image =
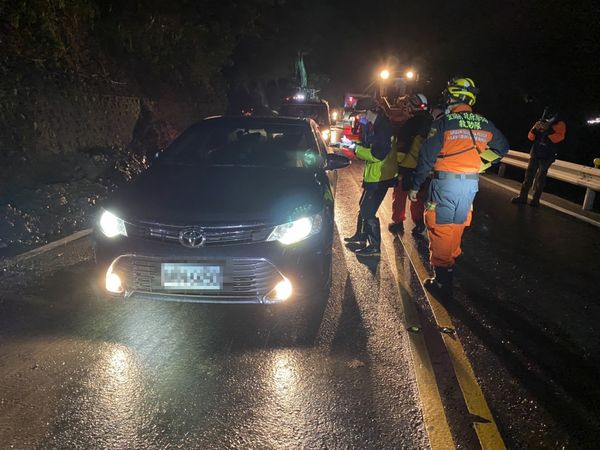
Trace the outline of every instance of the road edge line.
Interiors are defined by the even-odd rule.
[[[469,412],[476,417],[485,421],[472,421],[478,439],[483,450],[494,449],[506,449],[506,447],[474,371],[458,335],[455,331],[452,336],[443,332],[442,337],[452,364],[454,372]],[[425,266],[418,258],[416,263],[414,254],[417,250],[413,248],[408,249],[404,241],[400,239],[406,254],[417,275],[432,311],[437,325],[441,328],[447,328],[456,331],[451,318],[445,307],[423,287],[423,274],[427,273]]]
[[[385,247],[385,254],[393,274],[404,314],[404,322],[411,346],[411,355],[421,403],[425,425],[430,441],[430,445],[433,450],[442,449],[457,449],[450,428],[431,359],[424,336],[421,331],[413,332],[407,331],[415,326],[422,331],[423,327],[415,305],[406,295],[402,295],[400,287],[401,283],[396,259],[389,250],[388,243],[382,238],[382,242]]]
[[[0,268],[4,269],[35,258],[55,249],[62,246],[65,246],[81,239],[83,239],[91,235],[93,229],[89,228],[87,229],[81,230],[65,237],[28,251],[6,259],[4,260],[0,260]]]
[[[595,226],[600,228],[600,222],[594,220],[585,216],[561,207],[545,200],[540,200],[541,204],[550,208],[578,219],[587,223]],[[480,179],[490,183],[514,193],[518,194],[521,192],[517,189],[506,185],[496,180],[483,176],[481,176]]]
[[[415,333],[410,332],[409,328],[416,326],[422,331],[422,325],[415,305],[401,293],[401,286],[397,268],[397,261],[382,237],[382,250],[383,250],[396,284],[396,288],[404,315],[402,322],[408,337],[411,360],[424,423],[430,446],[432,450],[456,449],[456,447],[448,421],[430,356],[424,336],[420,331]],[[352,183],[360,190],[361,188],[355,177],[349,174]]]

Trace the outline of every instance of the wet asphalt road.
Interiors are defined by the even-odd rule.
[[[407,296],[418,308],[425,325],[434,323],[425,297],[409,263],[399,267],[400,290],[387,258],[412,252],[426,263],[426,238],[415,239],[408,233],[395,240],[386,235],[386,251],[379,265],[363,265],[335,238],[333,287],[328,302],[267,308],[142,302],[107,302],[94,293],[94,268],[88,261],[18,287],[5,283],[0,292],[0,448],[424,448],[428,446],[400,296]],[[597,383],[600,373],[600,338],[595,330],[600,314],[596,280],[599,272],[600,250],[598,229],[546,208],[515,207],[509,204],[510,193],[482,181],[472,228],[465,233],[464,252],[455,275],[458,287],[455,302],[446,305],[508,448],[598,448],[600,440],[600,393]],[[434,333],[426,337],[454,440],[461,448],[476,448],[477,443],[443,346]],[[339,236],[353,231],[360,171],[357,165],[341,173],[336,209]],[[388,223],[389,204],[381,212],[382,223]]]
[[[338,235],[335,246],[333,287],[327,304],[316,301],[306,306],[286,305],[282,308],[135,302],[108,302],[94,295],[94,271],[91,263],[82,263],[19,289],[5,289],[0,296],[0,441],[3,446],[18,448],[195,448],[424,448],[427,444],[401,318],[394,308],[398,293],[391,272],[356,264],[354,255],[343,249]],[[344,233],[354,222],[353,214],[340,214],[339,230]]]

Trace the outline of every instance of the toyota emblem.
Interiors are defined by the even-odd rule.
[[[205,241],[205,236],[201,229],[192,228],[190,229],[186,229],[181,231],[179,235],[179,240],[182,245],[189,248],[197,248],[202,246]]]

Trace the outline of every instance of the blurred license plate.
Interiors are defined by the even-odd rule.
[[[200,265],[183,263],[163,263],[161,266],[161,283],[163,288],[170,289],[195,290],[218,290],[222,289],[223,278],[221,266]]]

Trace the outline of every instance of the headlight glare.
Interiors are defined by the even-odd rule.
[[[127,236],[127,233],[124,221],[108,211],[103,211],[101,215],[99,223],[100,229],[104,235],[110,238],[118,236],[118,235]]]
[[[303,217],[288,223],[276,226],[267,240],[272,241],[277,240],[285,245],[290,245],[301,241],[321,231],[322,223],[322,217],[320,214],[316,214],[308,217]]]

